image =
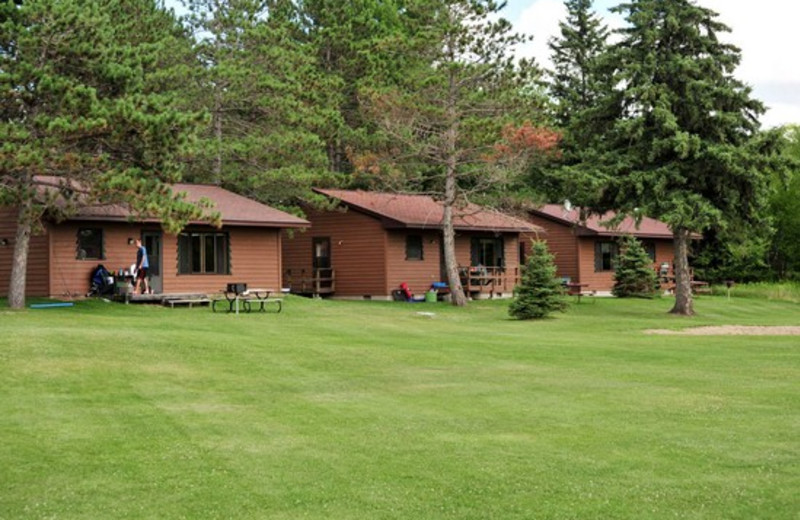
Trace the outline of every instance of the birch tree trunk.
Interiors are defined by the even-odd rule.
[[[690,316],[694,314],[691,281],[691,274],[688,259],[688,253],[690,237],[690,233],[688,230],[679,228],[674,230],[673,235],[675,254],[673,268],[675,279],[675,303],[670,313],[679,315]]]

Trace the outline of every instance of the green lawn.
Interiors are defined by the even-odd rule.
[[[695,303],[700,316],[690,319],[668,316],[669,298],[653,301],[604,299],[572,306],[569,313],[541,322],[509,321],[505,302],[476,302],[463,311],[441,304],[318,301],[289,297],[282,314],[236,316],[189,309],[83,302],[71,308],[11,312],[0,306],[0,518],[161,519],[185,518],[438,519],[627,518],[796,519],[800,514],[800,337],[699,337],[643,335],[643,329],[715,324],[800,325],[800,304],[747,298],[702,297]]]

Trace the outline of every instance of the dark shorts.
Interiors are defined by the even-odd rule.
[[[137,272],[136,279],[139,280],[143,280],[147,276],[148,268],[140,268]]]

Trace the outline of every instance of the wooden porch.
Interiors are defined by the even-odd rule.
[[[316,268],[311,270],[306,269],[296,270],[289,269],[285,270],[283,278],[284,282],[284,287],[288,288],[291,294],[318,296],[330,295],[335,292],[335,272],[333,268]]]
[[[491,298],[504,295],[511,294],[515,286],[520,283],[520,272],[519,268],[508,268],[496,266],[489,267],[479,266],[474,266],[466,268],[460,268],[459,272],[460,274],[462,286],[467,294],[473,297],[479,297],[486,295]]]
[[[159,304],[168,304],[170,300],[185,301],[191,301],[194,303],[199,303],[202,301],[208,302],[209,301],[206,293],[199,293],[195,292],[189,293],[165,293],[143,294],[135,294],[124,292],[126,293],[117,293],[112,296],[113,300],[126,303]]]

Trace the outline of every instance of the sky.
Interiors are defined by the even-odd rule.
[[[800,124],[800,68],[797,58],[792,57],[800,50],[800,31],[797,24],[800,19],[800,1],[789,0],[701,0],[699,4],[720,13],[717,19],[732,29],[723,39],[741,48],[743,61],[733,75],[753,88],[753,96],[763,102],[769,110],[761,118],[761,125],[768,128],[785,124]],[[558,22],[566,18],[566,10],[562,0],[509,0],[502,16],[513,23],[517,32],[533,35],[533,42],[518,50],[518,54],[527,57],[535,57],[540,65],[549,66],[547,43],[550,37],[558,33]],[[608,12],[608,8],[621,3],[617,1],[595,0],[595,10],[611,28],[619,27],[625,23],[623,19]]]
[[[735,73],[736,77],[753,88],[753,96],[763,102],[769,110],[761,117],[761,124],[767,128],[787,124],[800,124],[800,64],[792,55],[800,50],[800,30],[797,25],[800,18],[800,0],[700,0],[700,4],[719,13],[719,20],[731,28],[732,32],[725,35],[728,41],[742,50],[742,61]],[[517,32],[533,35],[533,41],[516,51],[520,56],[535,57],[540,65],[549,66],[547,41],[558,32],[558,23],[567,16],[563,0],[507,0],[507,5],[501,15],[513,23]],[[595,9],[611,29],[625,24],[622,18],[609,12],[607,8],[620,4],[619,0],[595,0]],[[180,3],[176,0],[164,0],[168,7],[175,7]]]

